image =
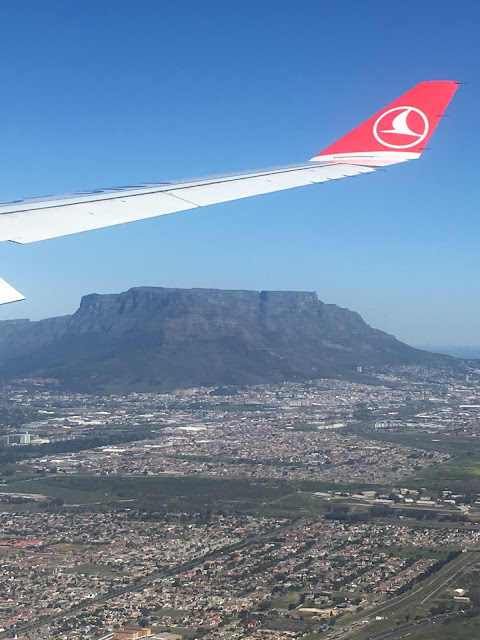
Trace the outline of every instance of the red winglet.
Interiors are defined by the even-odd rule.
[[[451,81],[426,81],[417,85],[316,156],[311,160],[321,160],[354,161],[359,162],[359,158],[364,157],[367,164],[389,164],[419,157],[460,83]]]

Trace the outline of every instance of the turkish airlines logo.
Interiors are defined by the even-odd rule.
[[[415,107],[403,106],[390,109],[381,115],[376,121],[373,127],[373,133],[377,141],[384,146],[397,149],[404,149],[416,146],[426,138],[429,128],[429,123],[427,118],[424,113]]]

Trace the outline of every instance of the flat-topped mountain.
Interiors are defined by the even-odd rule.
[[[320,377],[354,377],[357,366],[375,364],[440,363],[448,358],[412,348],[388,334],[369,327],[357,313],[323,302],[313,292],[239,291],[202,289],[173,289],[157,287],[140,287],[118,294],[103,295],[93,294],[83,297],[79,309],[72,315],[38,321],[16,320],[0,322],[0,375],[4,378],[16,376],[41,376],[58,378],[69,388],[90,391],[166,390],[180,387],[248,384]]]

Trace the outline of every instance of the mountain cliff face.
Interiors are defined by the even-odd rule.
[[[199,385],[251,384],[289,379],[305,379],[317,377],[352,377],[358,365],[389,363],[433,363],[442,357],[411,348],[388,334],[371,328],[354,312],[319,301],[315,292],[269,292],[141,287],[120,294],[108,295],[91,294],[82,299],[80,307],[73,315],[33,322],[22,320],[0,322],[0,374],[4,379],[13,376],[38,375],[58,378],[69,388],[90,391],[164,390]]]

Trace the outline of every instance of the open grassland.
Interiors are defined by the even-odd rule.
[[[239,510],[254,510],[262,505],[279,499],[297,490],[288,484],[262,481],[199,478],[126,476],[70,476],[56,475],[29,481],[11,483],[5,487],[5,491],[39,493],[64,501],[65,505],[92,506],[123,506],[127,507],[176,511],[196,511],[209,509],[232,508]]]
[[[97,545],[90,545],[79,542],[75,542],[73,543],[59,543],[50,545],[50,549],[55,552],[62,553],[70,553],[68,554],[83,553],[95,549]]]
[[[167,632],[180,635],[184,638],[188,639],[196,637],[198,633],[197,629],[193,627],[186,628],[184,627],[176,627],[174,626],[170,627],[162,626],[158,626],[152,625],[152,633],[156,634],[158,633]]]
[[[82,478],[81,482],[75,482],[73,477],[57,476],[49,476],[42,478],[35,478],[28,480],[15,481],[3,486],[2,490],[6,492],[19,493],[40,494],[48,496],[50,498],[63,501],[67,504],[79,504],[92,506],[98,504],[105,503],[115,499],[114,495],[109,493],[102,484],[96,483],[86,477]]]
[[[160,617],[171,617],[173,618],[188,614],[185,610],[177,609],[166,608],[162,608],[155,611],[155,617],[159,618]]]
[[[298,514],[320,516],[324,514],[328,509],[328,503],[316,497],[311,493],[304,492],[297,490],[289,494],[270,501],[261,505],[261,511],[263,515],[279,516],[287,517]]]
[[[43,494],[68,506],[104,509],[121,507],[151,510],[166,510],[176,512],[193,512],[224,509],[266,515],[290,517],[305,515],[317,516],[326,512],[328,503],[312,494],[331,489],[355,492],[371,486],[357,484],[343,487],[330,483],[300,481],[296,482],[222,478],[191,477],[99,476],[54,474],[20,481],[14,480],[2,487],[2,491],[16,493]]]
[[[375,551],[395,555],[396,557],[411,558],[416,561],[422,559],[428,559],[445,560],[452,549],[445,550],[411,547],[378,547]]]
[[[0,546],[0,557],[6,557],[13,556],[17,555],[21,553],[23,554],[30,553],[30,551],[22,549],[9,547],[5,546]]]
[[[407,486],[417,486],[420,481],[424,486],[430,490],[440,491],[446,488],[457,491],[461,493],[476,493],[480,492],[480,454],[459,456],[448,461],[425,470],[416,476],[414,480],[405,481]]]
[[[457,622],[453,622],[445,624],[437,624],[410,630],[408,640],[478,640],[480,637],[480,618],[477,617],[473,619]]]
[[[117,577],[125,575],[122,571],[113,571],[112,568],[107,565],[101,564],[87,563],[82,564],[77,564],[72,568],[65,571],[67,573],[78,573],[83,574],[89,576],[100,576]]]
[[[432,434],[428,433],[424,430],[408,429],[409,430],[391,432],[375,429],[369,425],[354,427],[353,430],[357,435],[373,440],[384,442],[389,442],[407,446],[456,455],[472,453],[480,453],[480,442],[478,438],[468,437],[463,437],[446,434]]]

